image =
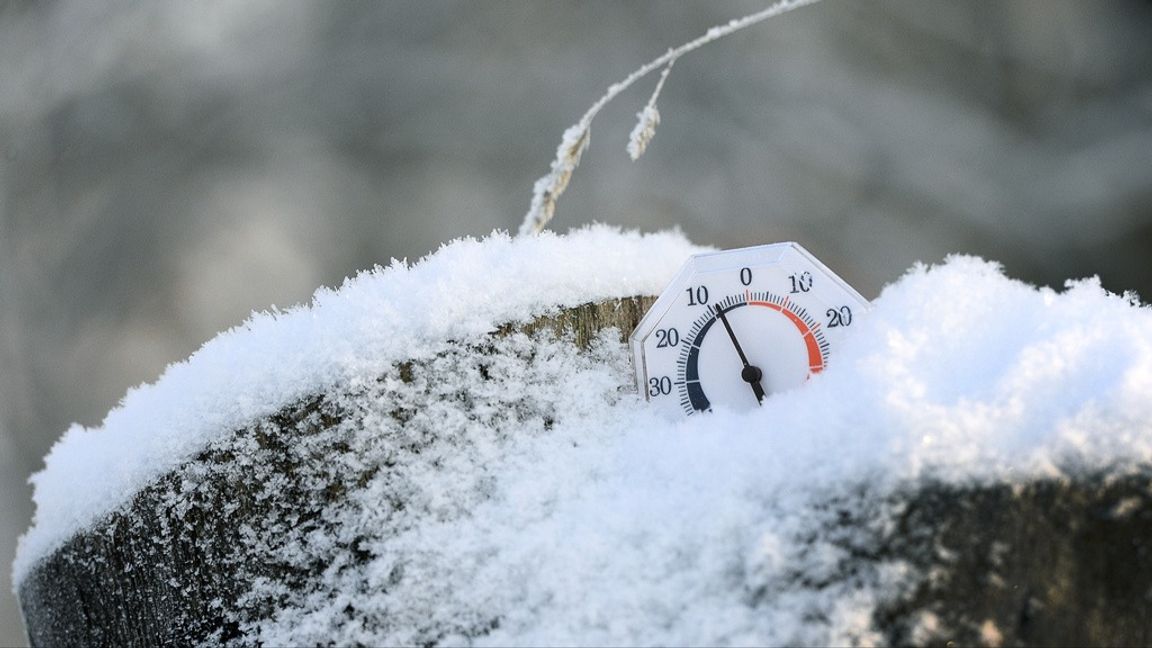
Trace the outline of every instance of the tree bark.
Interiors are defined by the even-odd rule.
[[[329,395],[318,394],[228,437],[138,493],[129,504],[72,538],[33,568],[18,589],[30,641],[37,646],[139,646],[254,641],[245,635],[234,611],[255,578],[273,579],[291,588],[305,588],[326,566],[282,565],[247,552],[253,533],[290,542],[312,529],[334,524],[325,514],[389,464],[365,466],[355,471],[323,468],[342,456],[356,453],[347,440],[332,432],[349,413],[332,406]],[[904,561],[922,575],[875,611],[873,625],[891,645],[1147,645],[1151,638],[1152,473],[1132,471],[1123,476],[1089,476],[1075,480],[979,485],[915,484],[898,493],[881,495],[883,507],[898,511],[895,525],[869,525],[867,486],[850,499],[828,502],[829,522],[822,535],[843,547],[846,557],[834,578],[846,578],[883,562]],[[493,335],[565,336],[583,349],[606,329],[615,329],[623,341],[653,300],[649,296],[583,305],[526,324],[505,326]],[[435,385],[435,362],[415,360],[396,364],[389,375],[407,385]],[[354,539],[338,549],[350,565],[370,558]],[[273,613],[276,601],[246,602],[249,618]],[[400,402],[390,415],[403,422],[413,414]],[[253,462],[265,467],[264,471],[236,470]],[[819,589],[828,583],[806,582],[804,586]]]

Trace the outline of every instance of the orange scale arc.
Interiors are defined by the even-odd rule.
[[[749,305],[765,307],[779,312],[785,315],[801,333],[806,346],[808,356],[810,373],[815,374],[820,373],[824,367],[824,361],[819,349],[819,345],[811,328],[796,314],[784,306],[764,301],[746,301]]]

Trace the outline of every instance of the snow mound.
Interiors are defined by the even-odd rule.
[[[125,503],[144,486],[192,457],[213,439],[261,419],[302,398],[340,386],[373,381],[394,361],[429,356],[442,341],[483,336],[506,322],[519,322],[585,302],[641,294],[657,294],[691,254],[710,250],[690,244],[679,232],[646,235],[595,225],[563,236],[547,233],[537,237],[517,238],[498,232],[482,240],[468,238],[454,241],[413,265],[399,260],[347,280],[338,290],[320,288],[307,306],[255,314],[242,325],[220,334],[186,360],[169,366],[156,383],[131,389],[97,429],[73,425],[50,450],[43,470],[32,476],[36,509],[32,526],[21,540],[13,566],[16,588],[32,564],[78,532]]]
[[[631,380],[626,347],[607,336],[588,354],[563,343],[512,337],[479,355],[463,350],[427,370],[437,382],[431,399],[419,375],[412,386],[381,384],[379,395],[358,394],[340,408],[420,408],[403,426],[371,411],[350,419],[353,457],[348,467],[314,468],[348,474],[363,461],[394,466],[357,487],[326,529],[269,528],[257,533],[278,543],[253,546],[269,563],[314,573],[303,590],[290,591],[277,581],[256,582],[245,599],[253,609],[274,609],[272,616],[238,619],[248,634],[267,644],[406,645],[851,645],[884,643],[873,627],[873,613],[919,575],[898,560],[844,569],[848,547],[866,545],[875,528],[891,521],[884,496],[923,478],[966,484],[987,481],[1022,481],[1147,464],[1152,455],[1152,312],[1128,298],[1107,294],[1094,280],[1071,283],[1062,294],[1005,278],[996,264],[957,256],[939,267],[916,267],[884,292],[829,369],[799,390],[774,395],[753,413],[721,411],[674,421],[656,413],[635,395],[619,392]],[[368,556],[361,562],[349,561],[350,545]],[[404,453],[413,438],[424,439],[417,453]],[[836,524],[847,506],[852,522]],[[490,379],[475,377],[481,363]]]

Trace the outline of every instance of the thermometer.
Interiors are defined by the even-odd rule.
[[[720,407],[741,410],[758,407],[769,395],[797,387],[827,368],[841,342],[868,309],[868,301],[798,244],[789,242],[716,252],[692,256],[640,322],[630,339],[639,390],[653,405],[690,415]]]

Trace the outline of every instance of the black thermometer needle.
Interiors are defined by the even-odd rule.
[[[725,328],[730,339],[738,354],[743,366],[740,377],[751,386],[759,405],[763,400],[766,394],[760,382],[762,378],[762,370],[750,364],[741,347],[720,305],[716,304],[713,308]]]

